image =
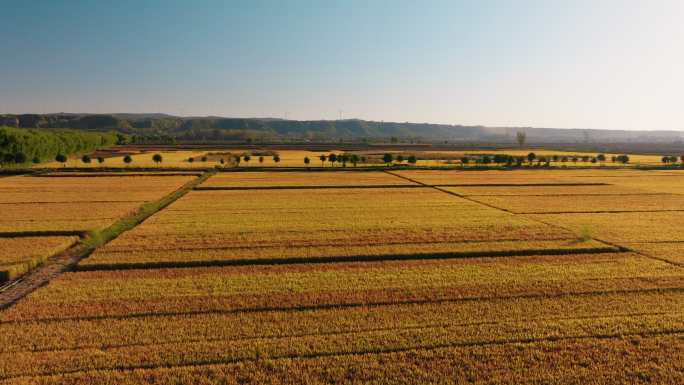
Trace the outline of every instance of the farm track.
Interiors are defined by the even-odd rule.
[[[83,259],[87,257],[97,248],[116,238],[122,233],[131,229],[186,194],[209,177],[212,173],[205,173],[171,193],[154,202],[149,206],[151,209],[144,209],[147,205],[141,206],[137,212],[121,219],[104,230],[99,234],[105,239],[100,242],[88,236],[68,249],[49,258],[44,264],[32,271],[22,276],[20,282],[0,292],[0,310],[7,308],[37,289],[44,286],[64,272],[72,270]]]

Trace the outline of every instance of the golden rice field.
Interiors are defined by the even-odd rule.
[[[45,259],[77,237],[28,236],[37,229],[73,229],[85,223],[117,223],[122,212],[159,199],[196,180],[153,215],[94,250],[69,271],[61,272],[16,302],[2,308],[3,293],[0,287],[0,385],[21,384],[405,384],[684,384],[684,246],[684,173],[673,171],[572,169],[503,171],[412,170],[392,171],[260,171],[214,172],[205,180],[193,175],[125,173],[115,177],[108,173],[0,178],[0,207],[5,208],[0,227],[23,236],[0,238],[0,268]]]
[[[78,237],[72,236],[57,237],[53,236],[48,236],[44,237],[26,237],[4,238],[0,237],[0,283],[16,278],[43,263],[52,255],[64,250],[77,241]]]
[[[164,266],[259,262],[264,263],[324,260],[347,260],[392,259],[414,257],[437,257],[537,253],[546,251],[564,253],[574,250],[610,250],[610,246],[592,240],[582,241],[569,231],[539,223],[429,188],[398,188],[360,189],[341,189],[231,190],[225,191],[193,191],[132,231],[128,232],[99,250],[81,264],[85,268]],[[342,174],[341,183],[354,176]],[[362,182],[368,173],[359,173]]]
[[[222,173],[212,177],[202,184],[202,187],[241,188],[264,187],[278,187],[323,186],[327,187],[350,186],[375,186],[398,185],[417,185],[407,180],[401,179],[389,174],[380,172],[365,172],[343,171],[329,172],[320,171],[316,172],[246,172]]]
[[[103,228],[136,209],[146,202],[157,199],[173,191],[194,178],[193,176],[148,176],[66,177],[15,176],[0,179],[0,208],[3,214],[0,218],[0,232],[61,231],[85,231]]]

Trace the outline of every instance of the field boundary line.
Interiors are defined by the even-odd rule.
[[[144,204],[138,208],[135,212],[120,219],[102,231],[91,232],[74,245],[62,252],[51,256],[42,266],[23,276],[21,282],[0,293],[0,310],[7,308],[39,288],[44,286],[64,272],[71,270],[83,259],[88,257],[95,249],[111,241],[124,232],[133,228],[186,194],[194,187],[208,178],[212,173],[207,172],[201,176],[195,178],[174,191],[155,201]]]
[[[481,194],[463,194],[464,196],[471,197],[582,197],[586,196],[599,197],[610,197],[633,196],[680,196],[683,194],[669,193],[620,193],[602,194],[592,193],[572,194],[556,193],[554,194]],[[437,186],[441,188],[446,186]]]
[[[611,245],[603,247],[596,247],[581,249],[566,248],[513,250],[501,250],[462,252],[425,253],[374,255],[348,256],[338,256],[314,258],[308,257],[266,258],[252,258],[225,260],[169,261],[150,262],[96,263],[76,266],[75,271],[99,271],[144,269],[177,268],[209,267],[259,265],[306,264],[323,263],[365,262],[386,261],[445,259],[464,259],[550,255],[600,254],[621,252],[621,249]]]
[[[27,323],[42,323],[46,324],[70,321],[86,321],[119,320],[146,318],[164,318],[168,317],[205,315],[216,314],[220,315],[225,314],[278,313],[292,313],[312,311],[320,311],[340,309],[367,308],[379,308],[389,306],[402,306],[458,303],[506,301],[520,299],[555,299],[571,297],[597,297],[609,295],[632,294],[644,294],[675,293],[684,292],[684,286],[667,287],[638,289],[624,289],[585,291],[553,293],[487,296],[477,296],[454,298],[407,300],[346,303],[333,303],[309,305],[300,305],[288,307],[258,307],[231,309],[216,309],[199,311],[171,312],[161,312],[133,313],[122,315],[102,315],[67,317],[58,317],[23,320],[10,320],[0,321],[0,325],[9,325]]]
[[[176,365],[172,364],[122,365],[115,365],[109,368],[81,369],[29,376],[18,376],[8,377],[2,379],[16,379],[20,378],[31,379],[44,378],[54,376],[109,371],[130,372],[136,370],[148,370],[178,368],[192,368],[219,365],[228,365],[246,362],[259,362],[263,360],[303,360],[332,357],[350,357],[374,354],[378,355],[408,352],[413,351],[429,351],[448,348],[458,348],[498,346],[518,344],[533,344],[543,342],[594,340],[624,339],[626,337],[646,337],[644,338],[684,334],[684,329],[671,328],[658,331],[636,333],[613,333],[558,336],[552,336],[532,338],[522,338],[498,339],[487,341],[476,341],[427,344],[423,346],[409,346],[405,347],[373,349],[353,351],[323,352],[299,354],[285,354],[262,357],[257,349],[256,356],[242,359],[218,359],[199,361],[192,363]]]
[[[671,212],[684,212],[684,209],[664,209],[662,210],[607,210],[585,211],[559,211],[537,212],[522,212],[508,211],[514,214],[525,215],[547,215],[570,214],[610,214],[633,213],[648,213]]]
[[[481,183],[475,184],[460,184],[456,183],[444,184],[441,183],[429,184],[422,182],[388,171],[386,172],[390,174],[428,186],[433,187],[553,187],[558,186],[562,187],[573,186],[616,186],[612,184],[601,182],[589,182],[551,183],[499,183],[485,184]]]
[[[45,231],[31,231],[9,232],[0,232],[0,238],[11,238],[34,237],[48,237],[77,236],[83,239],[86,235],[88,231],[82,230],[59,230],[55,231],[47,230]]]
[[[273,186],[199,186],[193,189],[195,191],[229,191],[252,190],[308,190],[331,189],[380,189],[403,188],[425,188],[425,186],[413,184],[395,185],[313,185],[291,186],[285,186],[281,185]]]

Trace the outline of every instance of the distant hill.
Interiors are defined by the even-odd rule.
[[[0,125],[28,128],[71,128],[85,130],[113,130],[135,136],[139,142],[170,141],[222,141],[245,140],[261,141],[290,139],[294,140],[323,141],[343,140],[387,141],[394,137],[397,141],[430,142],[471,142],[516,143],[516,132],[525,132],[528,144],[570,143],[681,143],[683,133],[676,131],[643,131],[517,127],[496,127],[368,121],[355,119],[339,120],[319,120],[305,121],[270,118],[180,117],[158,113],[129,113],[99,114],[57,113],[44,114],[0,115]]]

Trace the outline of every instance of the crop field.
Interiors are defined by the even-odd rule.
[[[651,212],[664,211],[684,211],[684,195],[663,195],[641,194],[619,195],[606,195],[591,196],[576,194],[564,196],[561,200],[556,196],[485,196],[473,197],[473,199],[486,204],[517,213],[553,213],[576,212],[612,212],[647,211]],[[572,186],[567,189],[572,191]]]
[[[0,232],[65,231],[81,232],[105,227],[121,217],[134,211],[144,203],[161,197],[173,191],[195,177],[189,176],[124,176],[102,177],[46,177],[18,176],[16,177],[0,178],[0,204],[3,214],[0,218]]]
[[[536,253],[545,251],[568,252],[575,250],[610,250],[610,246],[594,241],[581,241],[572,232],[516,216],[429,188],[351,189],[316,189],[196,191],[190,193],[144,223],[100,249],[81,264],[83,268],[163,266],[280,262],[327,260],[357,260],[406,258],[412,256],[435,257],[463,257],[483,254]],[[346,248],[336,247],[342,241]],[[340,175],[343,181],[349,178],[345,175]]]
[[[16,278],[44,262],[50,256],[64,250],[77,241],[78,237],[47,237],[28,237],[0,238],[0,283]]]
[[[334,172],[255,172],[221,173],[213,176],[203,183],[201,187],[242,188],[265,187],[294,187],[325,186],[329,187],[350,186],[372,186],[395,185],[415,185],[415,183],[381,172],[367,172],[338,171]]]
[[[9,236],[13,232],[78,228],[83,223],[102,227],[117,221],[123,213],[172,193],[169,201],[76,261],[74,265],[7,305],[0,290],[0,384],[279,384],[520,383],[585,384],[684,383],[684,237],[681,232],[684,207],[684,173],[662,171],[569,169],[512,171],[224,171],[195,175],[162,175],[140,171],[109,177],[107,173],[1,178],[0,205],[8,210],[0,222],[8,236],[0,239],[0,268],[42,260],[77,241],[77,236]],[[25,275],[27,283],[40,269]]]

